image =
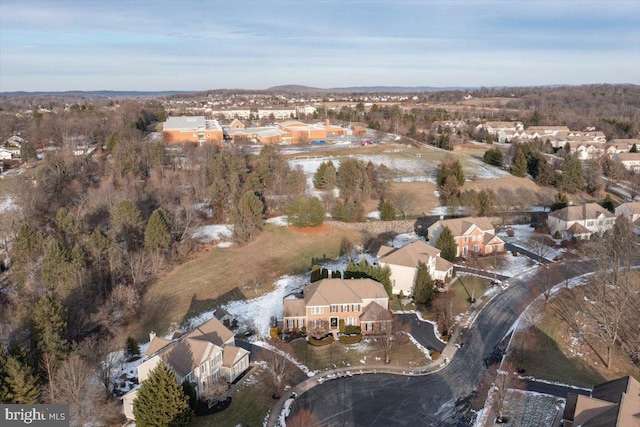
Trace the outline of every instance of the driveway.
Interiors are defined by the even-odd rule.
[[[413,377],[381,374],[361,375],[324,382],[298,397],[291,408],[291,415],[304,408],[310,410],[321,426],[404,426],[409,425],[432,426],[467,426],[471,421],[468,404],[469,398],[485,371],[485,362],[495,357],[496,351],[522,311],[540,292],[536,282],[541,271],[537,270],[523,279],[512,279],[511,286],[493,298],[479,314],[470,330],[464,336],[465,345],[459,349],[450,364],[445,369],[425,376]],[[592,260],[568,264],[570,276],[575,277],[592,271],[597,266]],[[553,277],[554,281],[561,283],[564,277]]]
[[[435,325],[429,322],[423,321],[418,318],[416,314],[411,314],[402,314],[398,315],[402,318],[403,323],[410,325],[410,333],[416,340],[419,343],[426,348],[435,350],[441,353],[446,344],[437,338],[435,332]]]

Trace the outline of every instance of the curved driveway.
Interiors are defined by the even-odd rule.
[[[383,374],[361,375],[329,381],[315,387],[298,397],[291,407],[291,416],[304,407],[309,409],[322,426],[401,426],[412,425],[429,426],[468,425],[466,418],[468,398],[483,375],[486,363],[496,356],[495,351],[524,308],[541,293],[537,285],[537,270],[520,279],[512,279],[510,287],[493,298],[480,313],[471,329],[463,335],[465,345],[459,349],[449,366],[438,372],[424,376],[410,377]],[[593,271],[596,266],[594,261],[582,261],[569,264],[569,276],[574,277]],[[553,278],[558,284],[566,277]]]

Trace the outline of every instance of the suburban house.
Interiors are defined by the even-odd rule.
[[[626,202],[615,208],[615,213],[616,217],[621,216],[626,216],[631,222],[637,226],[640,226],[640,202]]]
[[[283,330],[288,330],[317,327],[322,328],[326,327],[328,332],[338,333],[342,320],[345,326],[360,326],[363,334],[372,333],[380,330],[381,325],[391,321],[391,316],[388,310],[389,297],[382,284],[371,279],[342,279],[332,278],[317,281],[305,287],[302,298],[294,293],[284,298]]]
[[[445,227],[448,227],[452,234],[457,247],[456,257],[466,256],[471,253],[482,255],[505,252],[504,241],[496,236],[495,229],[487,217],[467,217],[462,218],[439,220],[428,228],[428,236],[429,244],[435,246],[435,243]]]
[[[564,427],[590,426],[633,427],[640,427],[640,383],[634,377],[628,376],[600,384],[593,387],[590,396],[579,395],[574,393],[568,393],[562,419]]]
[[[404,295],[411,295],[412,293],[416,273],[420,262],[426,265],[432,278],[447,283],[452,276],[453,270],[453,264],[446,260],[440,257],[440,250],[420,240],[417,240],[401,248],[395,248],[382,245],[378,252],[378,263],[382,266],[388,266],[391,271],[391,279],[393,287],[393,293],[398,295],[401,291]]]
[[[625,168],[631,172],[636,174],[640,174],[640,153],[634,153],[629,152],[625,153],[618,153],[613,155],[612,158],[616,161],[622,164]]]
[[[615,220],[615,216],[606,209],[595,203],[586,203],[586,204],[574,206],[569,206],[550,213],[547,219],[547,225],[551,234],[559,233],[565,239],[575,238],[579,240],[588,239],[595,233],[601,234],[613,227]]]
[[[212,143],[221,144],[223,141],[223,132],[221,127],[216,120],[208,120],[203,116],[183,116],[179,117],[168,117],[163,126],[163,133],[166,143],[196,143],[200,145],[204,143]]]
[[[234,335],[214,316],[212,319],[202,324],[189,332],[176,331],[170,339],[157,337],[154,332],[150,333],[150,342],[143,361],[137,368],[138,380],[141,385],[149,377],[150,373],[159,363],[163,363],[172,369],[178,382],[189,381],[194,385],[198,394],[206,391],[207,387],[219,378],[223,377],[228,382],[232,382],[242,374],[249,366],[249,352],[234,345]],[[125,417],[133,421],[133,402],[137,395],[137,388],[122,396]]]

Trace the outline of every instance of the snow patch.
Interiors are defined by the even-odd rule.
[[[265,221],[266,223],[271,224],[278,226],[288,226],[288,217],[284,215],[282,216],[281,216],[270,218]]]
[[[191,234],[191,238],[200,242],[206,243],[211,242],[223,240],[232,238],[233,232],[233,225],[225,224],[217,224],[215,225],[209,225],[196,228]]]

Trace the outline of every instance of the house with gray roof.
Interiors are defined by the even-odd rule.
[[[218,379],[223,378],[228,382],[232,382],[249,368],[249,352],[234,345],[234,334],[216,318],[216,316],[188,332],[176,331],[170,339],[157,337],[155,333],[150,333],[150,343],[144,355],[145,360],[137,367],[138,380],[140,384],[147,380],[151,372],[159,363],[163,363],[173,371],[179,384],[188,381],[194,386],[196,392],[199,396]],[[122,397],[125,416],[133,421],[133,402],[137,394],[137,387]]]
[[[430,274],[433,279],[441,281],[446,284],[452,276],[453,270],[453,264],[446,260],[440,257],[440,250],[420,240],[417,240],[400,248],[395,248],[383,245],[378,252],[378,262],[382,267],[387,266],[391,269],[392,292],[395,294],[411,295],[413,291],[413,286],[418,267],[420,263],[424,264],[428,269]]]
[[[612,228],[615,223],[615,215],[596,203],[588,203],[581,205],[568,206],[550,213],[547,219],[547,225],[551,234],[559,233],[563,238],[569,240],[573,238],[580,240],[589,239],[593,234],[597,234],[601,235],[608,230]]]

